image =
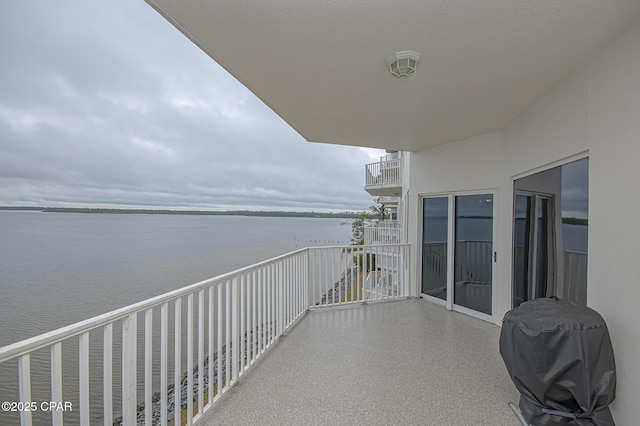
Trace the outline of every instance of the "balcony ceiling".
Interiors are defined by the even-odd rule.
[[[158,11],[222,66],[246,86],[309,141],[412,151],[501,129],[600,49],[618,36],[640,17],[640,0],[454,0],[370,1],[332,2],[312,0],[282,1],[202,0],[198,1],[146,0]],[[405,81],[392,77],[387,70],[385,59],[390,53],[412,49],[423,55],[416,74]]]

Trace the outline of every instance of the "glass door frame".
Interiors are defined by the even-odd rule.
[[[421,261],[419,267],[418,276],[420,277],[419,296],[430,302],[445,306],[448,310],[460,312],[471,316],[491,322],[496,322],[497,292],[497,271],[498,217],[498,191],[494,189],[461,191],[441,193],[419,194],[421,219],[419,226],[420,243],[419,254]],[[456,241],[455,240],[455,200],[456,196],[475,195],[482,195],[484,194],[491,195],[493,200],[492,233],[492,240],[493,256],[491,269],[492,273],[491,306],[491,314],[480,312],[454,303],[454,287],[455,275],[454,266]],[[423,237],[424,221],[423,200],[427,198],[442,198],[446,196],[448,200],[447,261],[447,301],[422,293],[422,277]]]
[[[518,189],[514,191],[514,207],[516,196],[522,196],[529,197],[531,204],[527,213],[531,217],[528,231],[529,237],[529,245],[526,249],[527,256],[524,259],[527,264],[527,275],[525,278],[525,301],[529,301],[534,300],[539,297],[547,297],[550,295],[541,296],[537,296],[538,290],[538,246],[540,242],[538,237],[540,224],[537,219],[538,210],[541,206],[543,200],[549,202],[547,233],[545,234],[547,251],[546,266],[547,275],[546,279],[547,285],[551,284],[551,288],[545,288],[545,293],[555,293],[557,285],[557,275],[556,271],[558,259],[555,243],[556,239],[555,219],[556,205],[557,203],[555,195],[542,192]],[[515,257],[512,253],[512,263],[511,269],[512,283],[512,290],[511,307],[514,308],[515,303],[513,295],[517,294],[515,274]],[[512,241],[512,252],[513,252],[516,242],[515,225],[512,225],[513,232]]]
[[[454,221],[451,216],[453,205],[453,197],[451,193],[440,193],[436,194],[420,195],[419,200],[421,219],[419,225],[419,232],[420,238],[419,251],[420,267],[418,275],[420,277],[419,288],[419,297],[439,305],[444,306],[449,310],[452,310],[451,292],[453,288],[453,277],[451,273],[453,269],[454,252],[452,247],[453,245],[451,241],[453,236]],[[446,269],[447,273],[446,282],[446,290],[447,296],[446,300],[423,293],[422,292],[423,267],[424,233],[424,200],[430,198],[447,198],[447,258]]]

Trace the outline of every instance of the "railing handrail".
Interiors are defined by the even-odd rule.
[[[248,271],[272,264],[284,259],[306,251],[325,249],[366,249],[384,248],[390,246],[409,246],[409,244],[370,244],[368,245],[352,245],[307,247],[290,252],[253,264],[170,291],[121,308],[44,333],[24,340],[0,347],[0,363],[13,359],[23,354],[37,350],[55,343],[125,318],[131,314],[146,310],[189,294],[216,283],[230,280]]]
[[[384,220],[386,221],[378,221],[377,223],[373,223],[365,224],[364,228],[371,228],[390,229],[399,229],[401,226],[399,222],[395,221],[388,221]]]
[[[402,161],[402,159],[400,158],[393,158],[395,159],[390,159],[382,160],[370,163],[367,163],[366,166],[370,166],[386,164],[393,163],[398,163],[398,167]],[[395,167],[397,166],[392,166]]]

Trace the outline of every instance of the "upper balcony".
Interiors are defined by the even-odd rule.
[[[379,162],[367,164],[365,166],[365,190],[370,194],[374,196],[390,196],[397,197],[401,195],[402,187],[403,162],[402,158],[395,155],[383,156]]]
[[[379,196],[377,200],[378,203],[384,205],[388,207],[397,207],[401,198],[394,196]]]
[[[397,221],[380,221],[377,223],[364,226],[364,241],[365,245],[388,244],[397,244],[402,242],[402,229],[400,225]]]

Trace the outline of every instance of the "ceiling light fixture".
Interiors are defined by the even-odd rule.
[[[389,72],[394,76],[398,78],[404,78],[412,75],[415,73],[420,57],[420,53],[409,50],[394,53],[386,58],[386,62],[389,68]]]

